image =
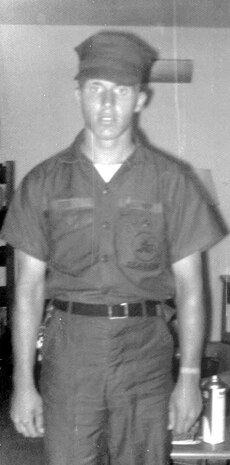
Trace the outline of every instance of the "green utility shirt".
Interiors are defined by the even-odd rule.
[[[81,153],[82,132],[70,147],[36,166],[24,179],[17,191],[9,209],[4,225],[2,238],[13,246],[47,263],[46,298],[54,298],[92,303],[113,304],[123,302],[133,302],[143,299],[165,300],[174,296],[174,281],[171,264],[198,251],[204,251],[222,239],[226,233],[205,194],[199,186],[190,169],[179,161],[155,149],[143,146],[138,140],[135,151],[116,173],[109,183],[105,183],[91,162]]]

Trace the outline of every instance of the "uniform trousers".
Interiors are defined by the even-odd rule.
[[[93,317],[71,314],[55,309],[47,330],[45,337],[41,379],[41,391],[44,407],[46,465],[167,465],[170,451],[170,434],[167,429],[168,415],[168,403],[172,385],[171,370],[173,342],[169,331],[162,317],[135,317],[112,319],[104,317]]]

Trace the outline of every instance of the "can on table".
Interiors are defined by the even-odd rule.
[[[218,375],[214,375],[202,388],[203,397],[204,403],[204,408],[202,420],[202,440],[207,443],[212,444],[218,444],[225,441],[225,430],[226,408],[226,386],[220,379]]]

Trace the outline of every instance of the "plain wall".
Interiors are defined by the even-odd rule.
[[[1,25],[0,30],[0,99],[1,137],[0,152],[2,161],[11,159],[16,161],[16,184],[36,164],[69,144],[83,125],[82,118],[74,96],[75,83],[73,78],[77,70],[77,57],[73,48],[91,34],[103,28],[84,26],[55,26]],[[153,84],[154,95],[152,101],[141,117],[141,125],[149,138],[154,144],[191,163],[195,168],[211,169],[218,199],[218,203],[226,221],[230,226],[230,159],[229,155],[230,141],[229,123],[230,119],[230,29],[143,27],[125,27],[144,38],[159,50],[161,59],[192,59],[194,63],[193,78],[191,84]],[[209,251],[212,309],[212,324],[210,336],[211,340],[219,340],[221,335],[221,288],[220,275],[230,273],[230,242],[228,237]]]

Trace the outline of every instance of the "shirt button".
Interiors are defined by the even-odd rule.
[[[103,195],[104,193],[105,195],[109,193],[109,188],[107,187],[105,187],[103,191]]]
[[[109,227],[109,222],[105,221],[102,225],[103,230],[104,229],[108,229]]]
[[[105,254],[101,256],[101,261],[104,263],[108,262],[109,258],[107,254]]]

